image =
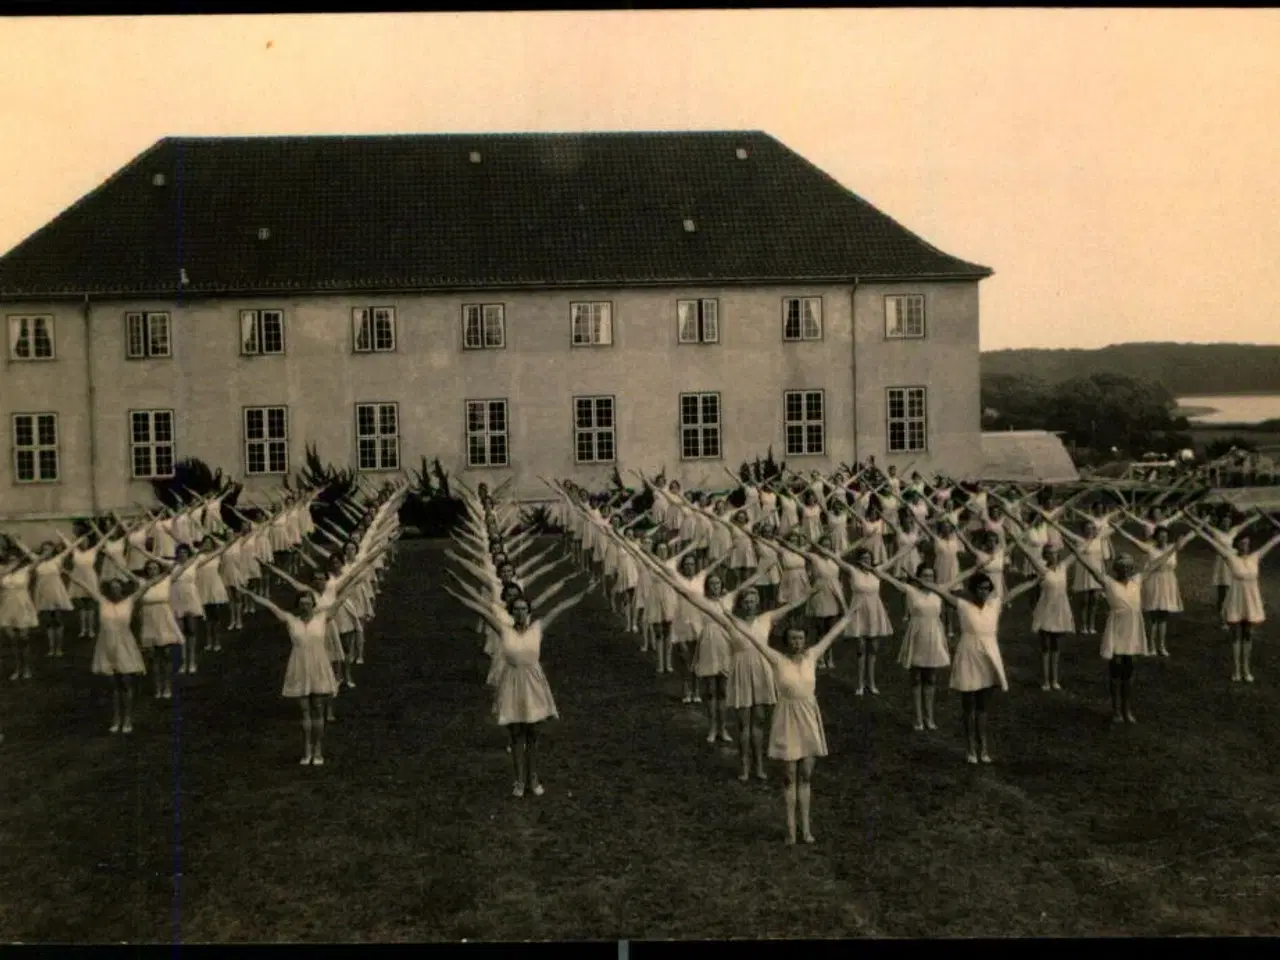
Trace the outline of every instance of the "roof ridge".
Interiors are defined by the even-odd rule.
[[[778,142],[764,130],[747,128],[715,128],[663,129],[648,129],[527,131],[471,131],[368,133],[280,134],[194,135],[174,134],[164,137],[155,144],[188,142],[300,141],[345,140],[486,139],[528,139],[566,137],[594,138],[617,137],[720,137],[741,136],[762,137]]]

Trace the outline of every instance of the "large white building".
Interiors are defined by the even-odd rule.
[[[798,468],[829,468],[874,454],[879,462],[965,474],[981,466],[978,285],[991,271],[936,250],[771,137],[759,132],[164,139],[0,259],[0,293],[8,335],[0,402],[12,452],[0,466],[0,517],[66,517],[150,500],[149,480],[194,455],[249,484],[276,485],[314,443],[324,459],[373,472],[398,470],[435,457],[471,482],[513,479],[516,494],[541,496],[540,474],[602,485],[613,468],[658,468],[696,484],[771,448]]]

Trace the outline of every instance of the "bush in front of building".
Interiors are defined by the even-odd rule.
[[[448,475],[438,458],[430,461],[423,455],[419,469],[411,471],[412,488],[401,507],[399,517],[405,535],[427,538],[445,538],[460,521],[465,511],[464,503],[454,496],[450,488]]]

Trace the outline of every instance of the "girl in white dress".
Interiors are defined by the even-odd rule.
[[[13,653],[15,665],[9,680],[31,679],[30,636],[39,625],[39,617],[31,596],[30,585],[37,558],[16,537],[9,537],[8,547],[0,561],[0,632]]]
[[[1070,569],[1076,560],[1070,556],[1063,559],[1055,548],[1047,543],[1043,546],[1039,558],[1032,553],[1033,543],[1026,543],[1025,555],[1035,571],[1038,579],[1038,594],[1032,616],[1032,631],[1040,637],[1042,676],[1041,690],[1062,690],[1060,663],[1060,638],[1075,633],[1075,622],[1069,599],[1068,580]]]
[[[247,589],[245,595],[273,614],[285,625],[290,638],[291,650],[282,687],[282,696],[296,701],[300,706],[304,740],[304,752],[300,765],[324,766],[323,743],[329,700],[338,692],[338,684],[326,651],[326,641],[332,607],[320,607],[313,591],[303,591],[298,594],[295,614],[287,612],[267,598]],[[332,597],[334,603],[341,602],[346,593],[345,586]]]
[[[761,610],[771,610],[777,607],[781,579],[781,563],[779,550],[774,539],[776,530],[771,521],[765,521],[760,525],[759,536],[753,536],[757,560],[757,569],[763,575],[756,583],[757,597]]]
[[[135,601],[141,617],[139,640],[142,651],[151,651],[152,661],[153,696],[157,699],[172,699],[172,681],[174,669],[174,649],[180,651],[185,640],[172,607],[174,578],[184,572],[182,567],[166,565],[154,559],[147,561],[140,578],[152,584],[149,588],[139,592]]]
[[[54,542],[48,541],[41,545],[34,572],[33,589],[33,600],[46,635],[47,645],[46,657],[63,657],[64,617],[74,609],[64,578],[64,567],[66,560],[80,540],[73,543],[66,540],[59,531],[58,536],[63,540],[64,546],[60,551]]]
[[[788,846],[796,844],[797,814],[803,843],[810,844],[816,842],[811,827],[811,797],[813,772],[818,758],[827,756],[828,748],[821,713],[816,696],[816,667],[823,654],[841,634],[845,623],[839,618],[814,646],[807,646],[806,630],[798,626],[787,628],[785,653],[773,649],[753,631],[744,629],[730,617],[720,616],[720,625],[752,645],[770,666],[778,694],[777,704],[773,712],[767,751],[769,757],[783,763],[783,789]]]
[[[816,548],[809,556],[809,566],[812,573],[812,584],[815,589],[806,606],[806,615],[812,625],[813,635],[824,636],[830,629],[833,622],[840,618],[844,608],[842,574],[839,562],[831,557],[832,545],[829,537],[823,534],[816,541]],[[818,669],[834,669],[834,662],[831,645],[827,645],[817,660]]]
[[[1097,635],[1096,622],[1099,603],[1103,590],[1103,584],[1091,571],[1105,569],[1108,563],[1106,542],[1102,539],[1100,528],[1091,520],[1085,520],[1083,536],[1072,533],[1055,520],[1049,519],[1064,547],[1074,555],[1083,556],[1088,562],[1075,564],[1072,572],[1071,585],[1072,592],[1083,597],[1081,612],[1079,619],[1081,635]]]
[[[999,618],[1002,608],[1028,588],[1027,583],[1015,588],[1002,602],[994,596],[994,586],[989,576],[979,572],[968,577],[969,598],[965,598],[924,581],[919,582],[920,587],[941,598],[943,602],[956,608],[960,625],[960,637],[952,658],[951,688],[960,693],[967,744],[966,763],[993,763],[987,744],[986,713],[991,692],[997,688],[1007,692],[1008,685],[998,641]]]
[[[818,495],[814,490],[810,489],[803,494],[803,505],[800,511],[800,528],[808,541],[815,542],[823,535],[824,527],[823,507]]]
[[[709,730],[706,739],[708,743],[716,743],[717,733],[721,742],[730,743],[734,741],[728,730],[729,714],[727,703],[727,685],[734,652],[728,634],[721,622],[702,614],[695,656],[695,672],[703,688],[703,696],[707,703]],[[705,596],[708,603],[715,604],[727,615],[731,615],[742,591],[752,588],[756,577],[763,576],[758,570],[731,591],[725,592],[722,578],[712,571],[705,579]]]
[[[956,526],[953,521],[945,518],[938,520],[936,533],[927,524],[921,528],[932,543],[932,565],[937,583],[960,583],[960,566],[959,557],[965,546],[956,534]],[[942,620],[948,638],[954,638],[958,629],[958,616],[953,606],[945,603],[942,613]]]
[[[145,662],[132,628],[132,622],[136,601],[165,574],[158,573],[156,580],[140,580],[130,574],[138,588],[134,593],[126,595],[122,581],[114,579],[105,581],[99,586],[95,577],[91,578],[80,571],[83,578],[80,582],[81,588],[98,603],[98,629],[92,660],[92,672],[96,675],[111,677],[113,682],[113,715],[109,732],[130,734],[133,729],[134,678],[146,673]]]
[[[539,797],[545,792],[536,771],[536,750],[539,724],[559,716],[551,690],[540,663],[542,639],[559,616],[582,600],[587,591],[583,591],[555,605],[537,620],[533,619],[528,601],[519,598],[509,606],[510,624],[505,623],[488,610],[477,604],[472,607],[489,621],[491,626],[500,633],[500,649],[505,662],[496,694],[498,724],[507,728],[511,739],[515,780],[512,795],[522,798],[527,790]]]
[[[1149,542],[1134,537],[1117,524],[1115,533],[1130,542],[1148,558],[1148,565],[1142,580],[1142,604],[1152,654],[1167,658],[1169,654],[1167,646],[1167,629],[1170,615],[1183,612],[1183,607],[1177,573],[1179,552],[1199,535],[1193,530],[1175,542],[1171,541],[1171,532],[1167,526],[1157,526],[1151,532]]]
[[[1232,550],[1239,536],[1262,517],[1256,511],[1246,516],[1237,524],[1232,524],[1231,508],[1227,507],[1218,517],[1216,524],[1208,529],[1208,536],[1212,538],[1211,546],[1216,544],[1226,550]],[[1223,551],[1215,550],[1215,559],[1212,574],[1212,581],[1217,597],[1216,605],[1224,632],[1231,630],[1225,615],[1225,603],[1233,579]]]
[[[892,636],[893,629],[880,595],[880,582],[872,550],[864,545],[855,550],[853,564],[841,564],[849,575],[852,591],[845,631],[847,636],[858,642],[858,679],[855,694],[862,697],[868,689],[872,695],[880,694],[876,682],[875,667],[881,641]],[[893,559],[887,558],[878,566],[881,571],[889,569]]]
[[[812,591],[808,570],[808,559],[803,550],[805,543],[802,532],[794,530],[784,538],[778,539],[775,543],[779,560],[780,578],[777,599],[780,604],[787,605],[801,597],[807,598]]]
[[[914,731],[937,730],[935,719],[936,679],[951,663],[946,634],[941,619],[943,602],[937,594],[916,586],[917,582],[936,584],[934,571],[926,565],[921,565],[912,577],[899,578],[873,568],[870,572],[904,594],[908,609],[908,619],[898,663],[909,671],[915,714]],[[952,590],[958,583],[937,585],[943,590]]]
[[[1252,550],[1251,538],[1247,532],[1240,532],[1232,547],[1223,547],[1214,532],[1195,521],[1190,521],[1195,529],[1226,564],[1231,580],[1223,606],[1222,615],[1232,632],[1233,662],[1232,680],[1252,683],[1251,657],[1254,628],[1266,621],[1265,608],[1259,585],[1260,563],[1280,541],[1280,533],[1273,537],[1256,550]],[[1272,516],[1266,515],[1267,519],[1275,526],[1280,527]]]
[[[84,530],[73,546],[70,557],[71,567],[68,576],[68,595],[79,614],[78,618],[79,626],[78,639],[88,639],[96,636],[95,617],[98,603],[82,584],[87,582],[97,586],[99,580],[97,570],[98,559],[106,544],[105,531],[100,531],[93,520],[84,522]]]
[[[759,565],[754,542],[749,533],[751,522],[748,511],[742,510],[734,515],[731,536],[732,543],[728,568],[727,572],[735,586],[755,576]]]
[[[873,501],[867,508],[859,532],[859,538],[871,552],[874,566],[882,566],[888,557],[887,547],[885,541],[887,526],[882,517],[880,507]]]
[[[222,622],[229,603],[229,594],[221,573],[222,560],[232,544],[230,540],[220,544],[212,535],[204,535],[198,546],[198,552],[194,555],[196,571],[195,577],[198,594],[203,609],[204,645],[207,651],[222,652],[221,634]]]

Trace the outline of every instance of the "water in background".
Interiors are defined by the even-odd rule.
[[[1213,413],[1199,414],[1187,413],[1188,419],[1193,423],[1206,425],[1221,424],[1250,424],[1272,419],[1280,419],[1280,394],[1255,395],[1180,397],[1177,402],[1181,408],[1213,408]]]

